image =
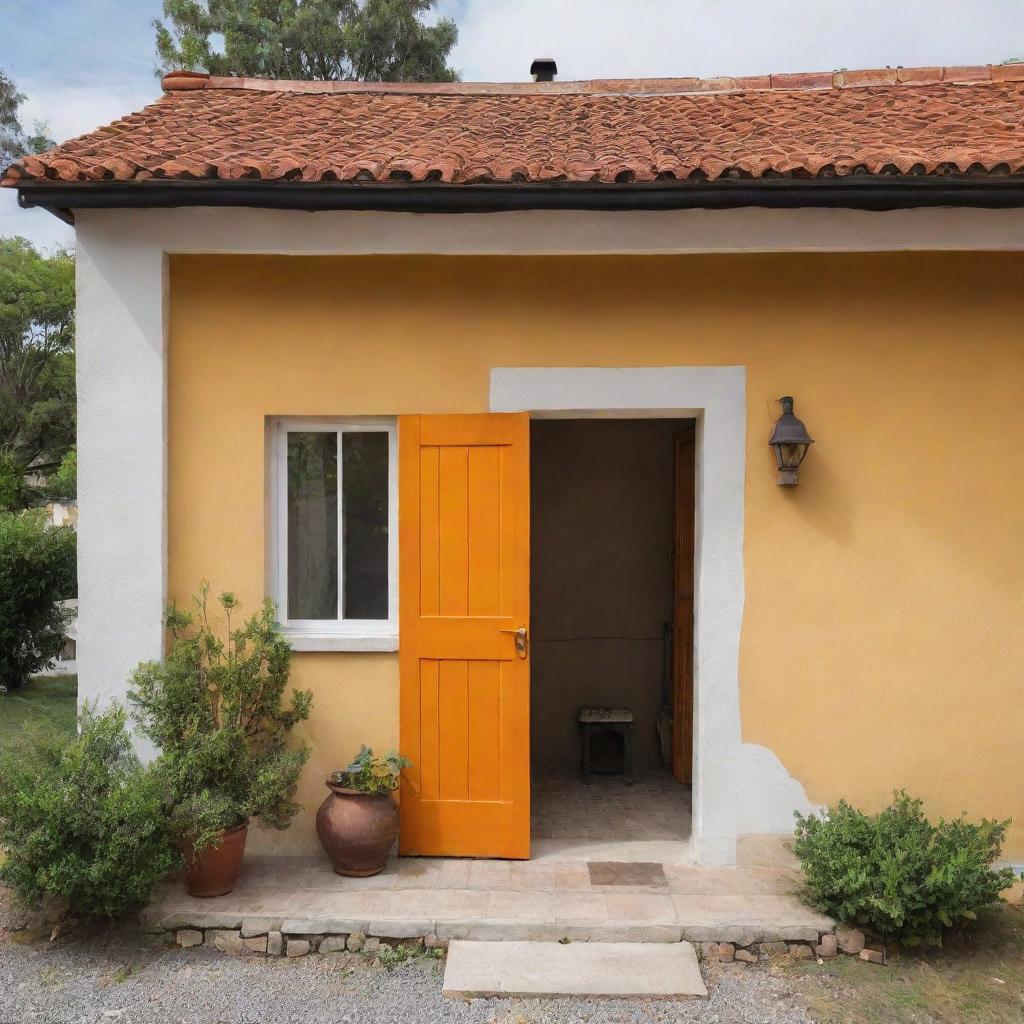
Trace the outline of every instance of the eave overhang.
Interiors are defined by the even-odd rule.
[[[735,179],[698,182],[607,184],[574,183],[466,185],[403,183],[301,183],[250,181],[97,182],[77,183],[26,180],[17,185],[19,204],[24,208],[41,207],[72,224],[74,209],[140,209],[190,207],[242,207],[300,211],[351,210],[420,213],[472,213],[541,210],[641,211],[758,207],[774,209],[839,208],[875,211],[939,207],[1007,208],[1024,207],[1024,177],[967,175],[919,176],[867,175],[824,178]]]

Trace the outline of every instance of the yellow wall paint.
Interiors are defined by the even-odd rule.
[[[238,591],[251,609],[265,591],[264,423],[267,416],[486,411],[493,366],[746,365],[749,374],[745,549],[746,599],[740,666],[743,737],[771,748],[817,803],[846,798],[874,808],[898,785],[924,796],[931,813],[1016,817],[1007,854],[1024,860],[1022,539],[1024,535],[1024,256],[896,254],[549,258],[332,258],[181,256],[171,260],[170,423],[170,590],[183,601],[203,576]],[[322,778],[365,742],[387,748],[397,740],[397,657],[390,654],[296,654],[293,681],[314,690],[314,717],[305,730],[315,752],[299,796],[311,814],[322,797]],[[795,489],[778,488],[766,439],[782,393],[795,394],[797,411],[817,440]],[[313,848],[311,821],[306,816],[274,840],[283,849]]]

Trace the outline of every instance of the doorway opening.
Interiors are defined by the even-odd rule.
[[[585,419],[534,419],[531,423],[531,835],[533,856],[615,846],[617,859],[686,860],[693,856],[690,841],[693,710],[693,547],[695,498],[694,419]]]

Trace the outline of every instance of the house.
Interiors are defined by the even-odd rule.
[[[1024,516],[1024,65],[883,70],[734,79],[423,85],[261,81],[174,72],[151,107],[7,170],[3,183],[77,226],[78,286],[81,698],[120,699],[135,663],[162,654],[164,604],[186,602],[203,577],[237,592],[250,610],[269,592],[295,650],[293,681],[315,692],[303,814],[288,832],[253,839],[263,849],[296,852],[315,847],[311,818],[327,775],[365,742],[414,759],[403,787],[403,851],[418,854],[527,858],[533,788],[535,845],[595,828],[572,810],[585,803],[598,823],[645,835],[633,799],[708,865],[764,858],[792,829],[793,813],[844,798],[872,809],[901,786],[924,798],[930,814],[1015,817],[1005,854],[1024,861],[1022,540]],[[638,786],[609,775],[595,804],[578,778],[581,708],[627,709],[633,720],[592,730],[590,754],[607,769],[624,768],[626,736]],[[768,441],[780,417],[815,440],[801,466],[780,465]]]

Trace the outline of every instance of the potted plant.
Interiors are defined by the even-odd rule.
[[[225,895],[236,885],[251,820],[279,829],[287,828],[298,808],[294,798],[301,771],[309,756],[309,747],[288,745],[292,728],[310,715],[311,693],[294,690],[285,702],[291,652],[277,625],[274,604],[269,600],[239,628],[232,628],[232,614],[238,607],[238,599],[228,591],[218,597],[223,622],[212,624],[208,603],[209,583],[203,580],[193,614],[171,607],[165,621],[171,637],[165,661],[141,663],[133,674],[129,696],[142,731],[161,752],[157,761],[169,824],[185,861],[189,892],[196,896]]]
[[[317,834],[337,873],[345,876],[364,877],[377,874],[384,869],[387,856],[399,835],[400,811],[391,794],[398,788],[401,770],[412,765],[408,759],[392,751],[383,758],[374,756],[373,750],[363,746],[354,760],[344,769],[334,772],[326,782],[330,794],[319,808],[316,819]]]

